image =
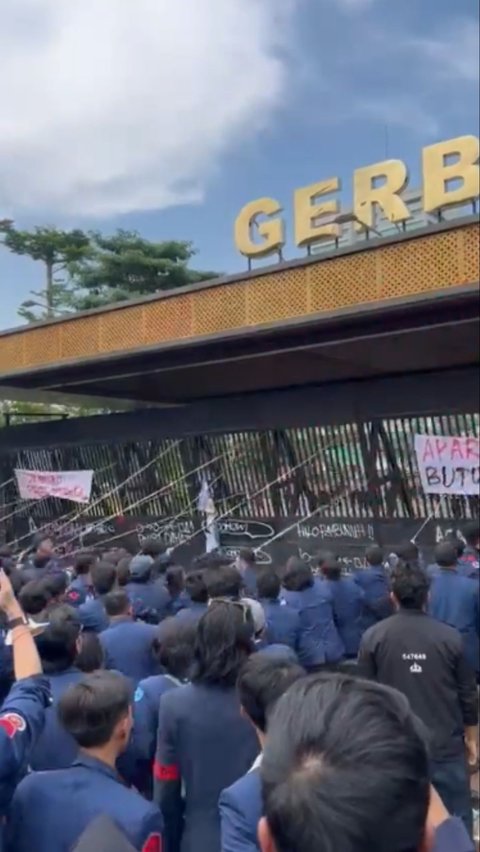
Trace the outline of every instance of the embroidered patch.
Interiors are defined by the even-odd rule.
[[[13,739],[16,734],[24,732],[26,729],[26,723],[23,717],[15,713],[6,713],[0,717],[0,726],[6,733],[9,738]]]
[[[134,697],[134,702],[137,703],[141,701],[143,699],[144,695],[144,690],[139,687],[135,690]]]

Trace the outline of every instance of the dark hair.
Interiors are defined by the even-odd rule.
[[[328,561],[337,558],[334,552],[330,550],[323,549],[316,553],[314,560],[314,564],[321,569],[324,564]],[[298,557],[292,557],[293,560]],[[288,562],[287,565],[288,568]]]
[[[267,724],[267,719],[277,701],[295,681],[304,676],[305,672],[301,666],[296,663],[284,658],[260,653],[252,654],[243,667],[238,678],[237,687],[241,705],[254,725],[262,732],[266,732]]]
[[[278,599],[281,588],[280,578],[274,570],[270,569],[266,569],[259,572],[257,576],[257,589],[258,597],[263,599],[274,600]]]
[[[479,543],[480,535],[480,523],[478,519],[477,520],[473,520],[466,523],[463,529],[463,534],[465,539],[467,543],[470,547],[477,547]]]
[[[81,747],[86,749],[103,746],[111,740],[116,725],[128,714],[131,698],[131,687],[128,680],[121,673],[102,671],[88,675],[81,681],[67,689],[59,701],[58,710],[59,718],[63,726]]]
[[[108,562],[101,561],[93,565],[91,571],[91,577],[93,588],[98,595],[106,595],[111,591],[115,584],[117,575],[115,566]]]
[[[464,552],[466,546],[464,541],[456,535],[452,533],[446,536],[444,540],[451,543],[455,548],[457,554],[457,558],[460,559]]]
[[[229,687],[233,687],[243,664],[251,653],[254,630],[252,615],[249,607],[239,602],[218,600],[211,603],[207,611],[198,622],[194,653],[193,681]]]
[[[334,581],[339,581],[341,577],[342,570],[341,566],[336,557],[331,557],[323,562],[321,569],[323,575],[328,579]]]
[[[269,722],[267,740],[262,760],[261,773],[266,818],[278,852],[410,852],[416,852],[422,840],[429,802],[429,764],[422,726],[411,710],[405,696],[390,688],[352,677],[322,674],[302,679],[295,683],[277,703]]]
[[[75,576],[79,576],[88,574],[93,566],[98,560],[96,553],[89,551],[82,551],[76,555],[73,566]]]
[[[416,563],[402,562],[398,563],[392,571],[391,580],[391,586],[392,592],[401,608],[421,611],[425,606],[428,598],[429,582],[427,575]]]
[[[371,566],[382,566],[384,562],[384,557],[382,548],[379,545],[375,544],[368,547],[365,552],[365,556],[367,563]]]
[[[398,558],[406,562],[413,563],[418,562],[419,556],[419,548],[414,542],[410,541],[403,541],[400,545],[396,547],[395,551],[394,551]]]
[[[185,578],[184,569],[177,565],[168,568],[166,574],[166,586],[172,598],[174,598],[181,594],[185,586]]]
[[[75,659],[75,666],[83,672],[90,673],[98,670],[104,668],[104,655],[102,646],[98,634],[92,631],[83,631],[81,635],[81,648]]]
[[[107,594],[103,601],[106,613],[110,618],[120,616],[127,614],[131,606],[131,602],[127,593],[123,590],[116,590]]]
[[[154,655],[162,668],[169,674],[179,679],[187,679],[191,673],[193,661],[196,632],[196,625],[182,622],[173,617],[163,621],[158,635],[154,638],[152,647]]]
[[[55,572],[42,578],[41,582],[43,582],[48,593],[50,593],[51,598],[58,598],[64,596],[68,585],[68,580],[66,574],[63,572]]]
[[[453,567],[457,564],[458,552],[453,542],[446,540],[436,545],[434,553],[435,562],[442,567]]]
[[[250,548],[240,548],[239,553],[239,558],[246,563],[252,566],[256,564],[256,555],[254,551]]]
[[[185,579],[185,590],[193,602],[200,603],[206,603],[208,600],[208,592],[205,580],[205,571],[193,571],[188,573]]]
[[[46,585],[43,580],[33,580],[26,583],[21,589],[18,596],[20,604],[25,614],[33,616],[38,615],[45,610],[52,597],[50,590]]]
[[[313,586],[314,582],[313,574],[309,565],[301,559],[297,557],[291,557],[287,563],[286,570],[283,577],[283,585],[287,591],[302,591]]]
[[[226,598],[239,599],[243,581],[240,573],[234,566],[230,565],[210,569],[206,571],[205,578],[209,598],[217,598],[222,597]]]
[[[76,643],[81,631],[81,625],[79,616],[76,610],[69,606],[62,604],[54,607],[48,612],[49,626],[35,639],[45,674],[59,673],[71,667],[74,663],[77,653]]]
[[[151,556],[154,560],[160,556],[165,553],[166,549],[165,545],[161,542],[153,538],[147,538],[142,542],[140,554]]]
[[[34,551],[38,549],[43,543],[49,541],[53,544],[53,538],[51,534],[45,534],[39,533],[34,536],[32,544],[32,550]]]
[[[232,565],[232,558],[217,551],[210,551],[209,553],[205,553],[197,557],[195,557],[192,563],[192,569],[197,570],[217,569]]]
[[[119,586],[122,587],[126,586],[130,580],[130,567],[131,557],[130,556],[121,558],[116,567],[117,581]]]

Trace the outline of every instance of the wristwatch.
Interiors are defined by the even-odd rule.
[[[29,626],[29,622],[25,615],[20,616],[7,621],[7,626],[6,624],[8,630],[12,630],[20,626]]]

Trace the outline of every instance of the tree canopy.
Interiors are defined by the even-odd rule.
[[[189,241],[171,241],[151,242],[134,231],[119,230],[111,236],[106,236],[97,231],[87,232],[77,229],[67,231],[51,227],[37,227],[30,231],[16,229],[10,220],[0,221],[0,232],[3,236],[3,245],[13,253],[29,257],[44,264],[45,274],[42,288],[30,292],[33,297],[20,306],[18,313],[28,322],[49,318],[60,314],[100,307],[125,300],[137,298],[164,290],[176,288],[217,277],[218,273],[191,269],[188,265],[196,252]]]

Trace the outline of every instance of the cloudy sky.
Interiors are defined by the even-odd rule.
[[[118,227],[137,229],[150,239],[179,238],[193,240],[198,249],[197,266],[231,272],[244,268],[245,261],[234,252],[232,233],[234,218],[244,202],[269,194],[290,208],[293,188],[336,175],[343,178],[346,203],[353,168],[392,156],[406,160],[417,183],[421,146],[464,133],[478,133],[478,1],[470,0],[248,0],[114,0],[0,0],[0,218],[12,217],[21,228],[41,224],[102,228],[107,233]],[[1,327],[15,325],[17,304],[42,280],[40,267],[0,249]],[[290,239],[288,256],[295,252]]]

